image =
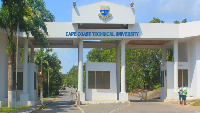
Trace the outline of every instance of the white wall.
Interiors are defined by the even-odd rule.
[[[32,101],[36,100],[36,91],[34,89],[34,78],[35,64],[33,63],[29,63],[28,66],[28,79],[29,83],[28,81],[28,86],[29,100]]]
[[[5,51],[8,44],[7,39],[5,36],[5,35],[0,34],[0,101],[1,101],[5,98],[7,98],[7,93],[8,83],[8,79],[7,74],[8,76],[8,57]]]
[[[178,45],[178,61],[181,62],[188,62],[188,55],[187,42],[179,42]]]
[[[200,21],[195,21],[197,22],[193,22],[181,24],[163,23],[136,23],[133,25],[129,24],[129,29],[78,29],[78,28],[77,24],[73,24],[70,22],[48,22],[46,23],[49,35],[47,38],[52,38],[56,39],[65,38],[71,39],[69,38],[77,38],[92,39],[97,38],[95,39],[105,38],[103,39],[110,38],[114,39],[125,38],[131,39],[134,38],[142,38],[163,39],[183,38],[194,36],[199,36],[200,34],[197,28],[200,23]],[[115,32],[139,32],[139,36],[129,36],[131,37],[123,36],[101,36],[103,37],[95,36],[66,36],[66,32]],[[24,37],[26,36],[25,34]]]
[[[86,65],[86,101],[97,100],[117,100],[117,93],[116,76],[116,63],[107,63],[87,62]],[[110,89],[88,89],[88,71],[110,71]]]
[[[166,99],[166,97],[165,97],[165,77],[164,77],[164,87],[161,87],[161,94],[160,94],[160,98],[162,100]],[[163,71],[167,69],[167,62],[164,62],[161,64],[161,71]],[[161,76],[160,76],[160,84],[161,84]],[[160,75],[161,75],[161,74]]]
[[[38,73],[37,72],[37,67],[36,69],[37,66],[33,63],[28,63],[28,89],[29,97],[29,101],[33,101],[37,100],[37,97],[36,90],[34,90],[34,72]],[[18,72],[23,72],[23,63],[19,63],[18,66]],[[17,100],[20,101],[20,94],[23,94],[23,90],[17,90]],[[15,99],[15,95],[14,93],[14,97]],[[4,92],[7,92],[7,88],[6,91]]]
[[[200,97],[200,38],[199,40],[200,37],[196,38],[196,65],[197,73],[197,77],[196,81],[197,83],[196,87],[197,93],[197,97]]]
[[[194,21],[194,22],[180,23],[179,26],[179,37],[182,38],[195,36],[199,36],[200,34],[199,30],[200,28],[200,21]]]
[[[96,3],[92,4],[91,4],[84,6],[73,8],[72,9],[72,23],[96,23],[101,24],[99,23],[106,24],[134,24],[135,22],[135,10],[130,7],[128,7],[112,3],[104,1]],[[100,18],[98,15],[100,12],[100,5],[109,6],[111,15],[109,18],[105,19]]]
[[[189,59],[190,63],[190,68],[189,75],[190,75],[188,79],[189,79],[189,83],[191,84],[189,84],[191,87],[192,94],[190,95],[196,97],[197,95],[197,88],[196,90],[197,86],[197,71],[196,58],[197,54],[196,51],[198,51],[196,47],[197,46],[196,43],[196,39],[194,38],[190,40],[189,43],[190,55]]]
[[[47,38],[56,39],[58,40],[63,38],[67,39],[66,38],[70,39],[74,38],[93,39],[105,39],[109,38],[116,39],[125,38],[129,39],[138,38],[147,38],[158,39],[162,38],[165,39],[169,39],[178,38],[179,36],[179,24],[161,23],[136,23],[133,25],[129,25],[129,29],[78,29],[78,28],[77,24],[73,24],[70,22],[48,22],[46,23],[49,35],[48,34]],[[139,32],[139,36],[100,36],[102,37],[96,36],[66,36],[66,32],[115,32],[113,33],[120,32]],[[26,36],[25,34],[24,37]]]
[[[174,90],[174,62],[169,62],[169,61],[166,63],[167,67],[167,99],[172,99],[174,96],[173,92]]]
[[[177,94],[177,92],[174,92],[174,62],[167,61],[164,65],[161,70],[162,70],[166,69],[165,66],[167,67],[167,99],[176,99],[176,100],[178,99]],[[194,91],[193,93],[192,89],[189,84],[190,84],[190,80],[189,77],[190,79],[192,75],[189,73],[190,71],[189,72],[190,68],[190,64],[187,62],[179,62],[178,67],[178,69],[188,69],[188,86],[187,88],[188,92],[188,96],[193,95],[194,95]],[[161,90],[161,94],[164,94],[163,92],[165,91],[163,90],[165,89]],[[165,98],[163,97],[162,97],[160,98]]]

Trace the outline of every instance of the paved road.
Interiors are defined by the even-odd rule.
[[[39,112],[40,113],[67,113],[65,112],[70,113],[81,113],[81,111],[74,105],[74,101],[71,101],[70,96],[70,94],[71,88],[65,88],[67,89],[63,91],[62,94],[61,93],[57,99],[56,97],[56,100],[48,105],[47,106],[46,108]],[[75,92],[74,88],[73,91],[74,92]]]
[[[200,107],[195,107],[188,105],[179,105],[179,103],[177,102],[165,102],[147,101],[141,101],[139,100],[139,96],[135,95],[134,96],[130,95],[129,94],[130,105],[129,103],[119,104],[109,104],[91,105],[85,105],[79,106],[83,109],[85,113],[200,113]]]
[[[129,98],[131,102],[132,103],[122,103],[108,104],[88,105],[83,105],[79,106],[84,112],[85,113],[200,113],[200,107],[193,107],[189,105],[179,105],[178,102],[160,102],[144,101],[140,101],[138,96],[137,95],[131,96],[130,94]],[[71,102],[70,95],[71,88],[67,88],[56,100],[47,106],[45,110],[40,111],[40,113],[63,113],[67,112],[72,113],[81,113],[81,110],[77,107],[74,105],[74,101]],[[73,92],[75,92],[74,89]]]
[[[138,96],[129,96],[129,98],[131,102],[130,106],[124,109],[119,110],[113,113],[200,113],[200,107],[194,107],[190,105],[181,105],[177,102],[163,102],[143,101],[139,101],[137,97]]]

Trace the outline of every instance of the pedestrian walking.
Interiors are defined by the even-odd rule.
[[[185,86],[183,89],[183,93],[184,105],[186,105],[186,101],[187,93],[187,88]]]
[[[179,87],[178,89],[178,93],[181,106],[182,104],[182,99],[183,91],[181,87]]]
[[[71,102],[73,99],[72,90],[71,89],[70,96]]]

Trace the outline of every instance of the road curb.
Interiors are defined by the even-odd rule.
[[[26,113],[32,113],[36,111],[36,110],[40,110],[43,109],[41,105],[40,107],[35,109],[34,107],[32,110],[26,111]],[[45,104],[43,105],[46,106],[52,102],[55,98],[52,99],[48,102]]]

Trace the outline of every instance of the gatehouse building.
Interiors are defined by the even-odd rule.
[[[72,10],[72,22],[47,22],[46,24],[49,35],[46,37],[50,48],[78,48],[78,90],[80,93],[80,101],[83,103],[97,103],[124,102],[128,101],[128,93],[126,92],[125,53],[125,49],[162,49],[161,80],[161,100],[178,100],[177,92],[178,88],[184,86],[188,89],[188,99],[200,99],[200,42],[200,21],[189,22],[177,24],[169,23],[135,23],[135,10],[133,4],[129,7],[124,6],[104,1],[79,7],[74,6]],[[34,48],[41,48],[31,35],[28,40],[25,33],[19,33],[19,47],[24,49],[23,63],[20,63],[18,67],[18,75],[19,85],[17,90],[18,94],[17,100],[18,100],[17,104],[25,106],[25,105],[32,106],[38,103],[38,92],[37,85],[38,87],[37,78],[38,68],[34,63]],[[11,102],[15,100],[14,91],[12,92],[8,91],[8,56],[5,52],[8,42],[5,31],[0,28],[0,106],[8,106],[8,95],[13,95],[13,99]],[[83,88],[83,48],[116,48],[116,62],[103,63],[99,62],[86,62],[86,82],[85,91]],[[166,61],[166,49],[173,49],[174,61]],[[31,62],[27,62],[28,56],[28,49],[31,48]],[[107,42],[95,41],[98,40],[116,40],[116,42]],[[13,40],[17,40],[15,36]]]

